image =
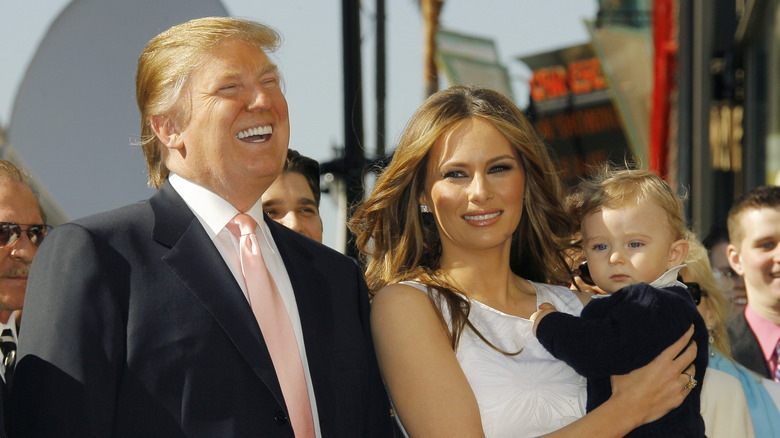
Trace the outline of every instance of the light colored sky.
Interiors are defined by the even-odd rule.
[[[279,30],[285,39],[285,44],[275,57],[285,78],[292,130],[290,147],[321,161],[333,158],[332,146],[343,144],[341,53],[341,0],[287,0],[283,1],[223,0],[223,4],[230,15],[249,18],[269,24]],[[442,26],[450,30],[495,40],[501,61],[509,68],[516,102],[522,107],[526,101],[528,72],[516,57],[585,42],[589,39],[582,20],[595,18],[597,0],[446,0],[441,17]],[[386,133],[388,150],[392,148],[408,119],[423,99],[422,62],[422,23],[417,0],[391,0],[386,2],[387,84]],[[37,48],[51,24],[70,0],[0,0],[0,124],[7,128],[11,119],[17,90]],[[375,136],[374,109],[374,1],[362,1],[361,21],[363,40],[363,58],[365,141],[367,156],[373,156]],[[336,203],[326,195],[322,201],[325,244],[335,245],[337,229],[344,225],[338,221]],[[72,211],[63,206],[73,218],[97,212],[88,208]],[[137,200],[112,197],[117,206]],[[23,144],[14,147],[24,156]]]

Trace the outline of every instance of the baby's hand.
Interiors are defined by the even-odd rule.
[[[538,325],[542,318],[548,314],[553,312],[557,312],[557,309],[551,304],[546,302],[539,305],[539,310],[531,315],[530,318],[534,323],[533,326],[533,333],[536,337],[536,332]]]

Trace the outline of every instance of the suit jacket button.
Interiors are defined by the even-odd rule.
[[[286,424],[288,419],[286,415],[282,412],[277,412],[274,417],[274,421],[279,425],[283,425]]]

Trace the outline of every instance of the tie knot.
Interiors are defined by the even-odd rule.
[[[11,329],[4,329],[0,335],[0,351],[2,351],[2,361],[6,368],[6,377],[8,376],[15,363],[16,351],[16,343]],[[6,382],[9,380],[6,378]]]
[[[257,223],[250,215],[242,213],[238,213],[227,225],[227,227],[231,232],[234,236],[239,237],[243,235],[254,234],[256,229]]]
[[[4,329],[0,335],[0,349],[3,354],[7,354],[11,350],[16,350],[16,344],[11,329]]]

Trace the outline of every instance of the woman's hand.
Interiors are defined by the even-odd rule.
[[[628,374],[619,376],[612,376],[613,399],[622,401],[617,405],[630,406],[632,411],[636,413],[638,422],[637,426],[656,420],[681,404],[690,391],[686,386],[689,381],[689,376],[685,374],[694,375],[695,371],[692,363],[696,356],[696,343],[692,342],[686,347],[694,332],[693,325],[685,334],[647,365]]]
[[[533,327],[533,333],[536,337],[537,328],[542,318],[548,314],[553,312],[557,312],[557,309],[550,303],[544,302],[539,305],[539,310],[535,312],[531,315],[529,319],[534,322]]]

